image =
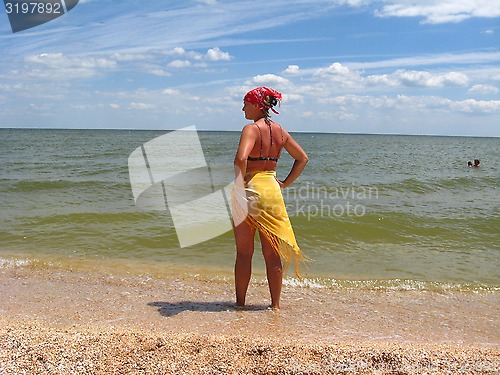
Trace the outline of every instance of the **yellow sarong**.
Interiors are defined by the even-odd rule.
[[[280,187],[276,179],[276,171],[259,171],[250,173],[246,176],[246,180],[249,180],[244,189],[235,187],[232,196],[233,220],[236,225],[241,222],[245,221],[251,226],[259,230],[269,241],[284,263],[285,268],[289,266],[292,262],[295,262],[295,273],[300,279],[299,267],[305,259],[297,243],[289,217],[287,213]]]

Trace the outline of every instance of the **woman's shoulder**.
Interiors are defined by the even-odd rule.
[[[249,138],[253,139],[257,137],[259,133],[258,127],[257,127],[255,123],[249,123],[245,125],[244,125],[241,132],[241,137],[245,138]]]
[[[274,123],[276,127],[277,127],[284,137],[284,138],[288,138],[290,136],[288,132],[284,126],[283,126],[279,123]]]
[[[256,122],[251,122],[253,123],[247,123],[247,124],[243,126],[242,131],[245,132],[253,132],[258,130]]]

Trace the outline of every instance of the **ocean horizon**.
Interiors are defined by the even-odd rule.
[[[473,135],[447,134],[436,134],[424,133],[420,134],[416,133],[390,133],[358,132],[325,132],[301,130],[299,131],[290,131],[291,134],[319,134],[342,135],[380,136],[406,136],[427,137],[474,138],[500,138],[500,135],[496,136]],[[9,126],[5,127],[0,126],[0,130],[28,130],[81,131],[120,131],[143,132],[170,132],[180,130],[180,128],[165,129],[157,128],[114,128],[115,127],[104,128],[100,127],[96,128],[87,127],[83,128],[67,127],[69,128],[59,127],[13,127]],[[241,134],[241,129],[230,130],[226,129],[201,129],[195,124],[188,126],[195,126],[197,132],[207,132],[236,133]]]

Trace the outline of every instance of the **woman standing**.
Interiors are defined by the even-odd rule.
[[[247,290],[251,276],[252,257],[254,252],[254,232],[259,231],[263,255],[265,260],[267,277],[271,296],[271,307],[279,310],[283,270],[282,259],[286,266],[295,260],[295,270],[298,277],[298,266],[304,258],[296,242],[295,237],[284,203],[280,188],[287,187],[297,179],[308,162],[308,157],[302,148],[282,126],[270,119],[269,110],[279,113],[273,108],[281,102],[282,94],[268,87],[258,87],[246,93],[243,109],[246,119],[253,121],[242,129],[240,141],[234,162],[236,179],[236,186],[233,196],[233,219],[237,252],[235,270],[236,304],[244,307]],[[283,147],[295,160],[292,169],[283,181],[276,179],[276,166]]]

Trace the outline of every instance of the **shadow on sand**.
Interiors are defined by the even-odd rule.
[[[179,301],[181,302],[152,302],[148,303],[148,306],[156,307],[161,315],[165,317],[172,317],[185,311],[204,312],[241,311],[257,311],[268,310],[270,306],[264,305],[253,305],[242,307],[236,306],[234,302],[229,301],[209,302]]]

